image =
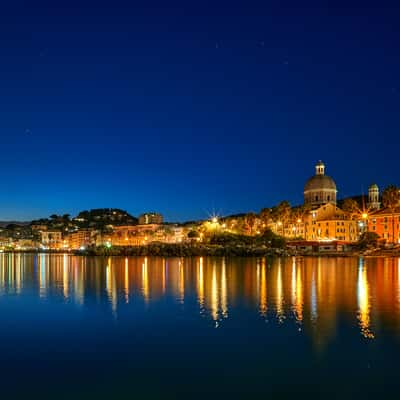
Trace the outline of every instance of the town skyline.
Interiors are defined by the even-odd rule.
[[[8,218],[0,217],[0,224],[13,223],[29,223],[35,220],[51,217],[49,215],[62,215],[67,214],[73,217],[84,211],[90,210],[111,209],[117,209],[126,211],[134,217],[138,217],[143,214],[152,213],[161,213],[165,218],[165,222],[172,223],[181,223],[211,219],[213,216],[226,217],[253,212],[258,213],[264,208],[271,208],[283,201],[287,201],[294,207],[302,205],[304,201],[303,197],[304,193],[298,194],[291,196],[297,200],[301,195],[301,200],[294,204],[289,198],[281,198],[274,204],[265,204],[258,209],[254,209],[250,208],[238,210],[230,213],[224,213],[221,208],[214,208],[211,210],[203,211],[203,215],[199,214],[197,218],[185,218],[173,220],[167,217],[174,213],[169,210],[163,211],[149,208],[141,210],[137,212],[131,212],[131,210],[136,208],[110,207],[90,207],[78,210],[74,212],[68,212],[68,210],[59,210],[46,215],[38,215],[28,219]],[[379,182],[371,181],[367,187],[365,192],[357,193],[353,193],[352,195],[344,196],[340,196],[340,184],[339,182],[338,201],[342,202],[344,200],[350,198],[364,198],[366,204],[368,200],[368,188],[373,184],[377,184],[381,192],[388,186],[397,183],[393,182],[384,187],[379,184]],[[328,172],[330,170],[328,165]],[[305,179],[303,183],[304,186]]]

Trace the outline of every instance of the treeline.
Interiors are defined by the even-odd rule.
[[[197,256],[251,256],[286,255],[286,244],[285,239],[275,234],[267,229],[263,234],[252,236],[228,233],[216,233],[210,237],[206,243],[193,242],[191,243],[179,243],[173,244],[156,242],[141,246],[118,247],[116,246],[109,247],[105,246],[90,247],[84,251],[77,252],[77,254],[102,256],[155,256],[174,257]]]

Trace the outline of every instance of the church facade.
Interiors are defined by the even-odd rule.
[[[315,167],[315,175],[309,178],[306,182],[304,188],[304,204],[310,211],[300,220],[285,229],[285,236],[289,238],[300,237],[308,241],[333,241],[354,242],[358,240],[359,234],[359,227],[357,222],[337,206],[337,195],[338,191],[335,181],[329,176],[325,174],[325,164],[320,160]]]

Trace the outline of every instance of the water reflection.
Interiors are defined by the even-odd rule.
[[[216,328],[224,327],[224,321],[237,318],[237,309],[245,308],[254,317],[289,326],[310,336],[317,347],[322,348],[336,335],[337,325],[344,319],[356,327],[364,339],[371,340],[379,336],[379,332],[387,326],[396,331],[400,331],[400,259],[317,258],[265,259],[229,259],[198,258],[189,259],[137,258],[87,258],[64,255],[42,255],[0,254],[0,295],[12,294],[20,296],[33,291],[40,299],[58,298],[81,306],[88,302],[108,303],[110,311],[116,316],[119,308],[131,304],[133,299],[150,306],[166,299],[203,318]]]

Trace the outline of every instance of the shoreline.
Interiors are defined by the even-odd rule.
[[[29,249],[14,249],[4,250],[2,254],[52,254],[82,256],[105,257],[115,256],[134,257],[205,257],[324,257],[328,258],[337,257],[361,257],[372,258],[377,257],[400,258],[400,250],[386,250],[382,249],[362,251],[355,250],[347,251],[312,252],[308,251],[303,251],[281,248],[271,248],[247,246],[235,246],[197,245],[173,244],[153,244],[145,246],[119,247],[106,248],[102,246],[90,248],[83,250]]]

